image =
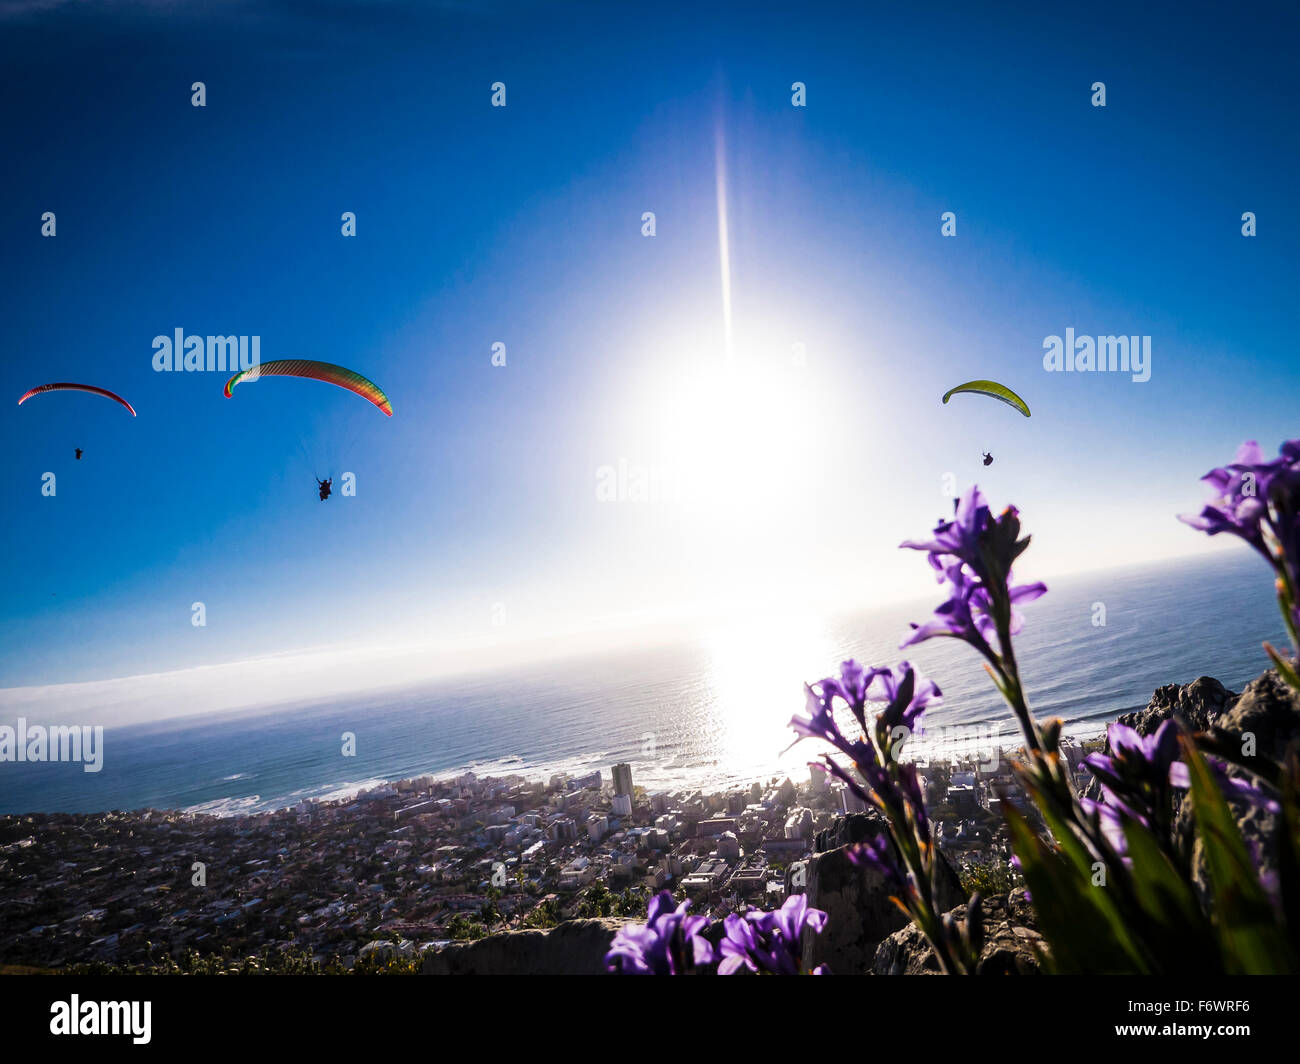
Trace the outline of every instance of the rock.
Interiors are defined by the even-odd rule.
[[[1025,892],[1020,889],[1005,895],[997,895],[981,900],[985,939],[976,971],[981,975],[1033,975],[1041,972],[1038,951],[1046,947],[1037,931],[1032,908],[1025,899]],[[941,974],[933,949],[915,925],[909,924],[881,942],[874,957],[874,973],[880,975],[912,975]],[[953,909],[949,915],[964,925],[966,910],[964,905]]]
[[[891,900],[883,876],[868,867],[859,867],[851,862],[843,846],[814,856],[810,863],[807,892],[809,906],[827,912],[827,923],[821,935],[806,933],[803,945],[803,965],[806,972],[823,963],[836,975],[863,974],[872,970],[878,944],[894,932],[908,924],[908,919]],[[937,902],[942,910],[965,904],[965,897],[956,874],[941,854],[942,867]]]
[[[485,975],[508,974],[533,975],[584,975],[605,973],[604,957],[617,931],[626,922],[618,918],[568,920],[548,930],[509,931],[491,935],[473,942],[453,944],[424,953],[422,975]]]
[[[820,853],[872,838],[884,827],[884,817],[873,811],[869,813],[853,813],[838,817],[832,826],[817,833],[814,838],[814,853]]]
[[[1206,730],[1239,698],[1213,677],[1203,676],[1186,685],[1168,684],[1157,689],[1145,709],[1121,715],[1118,722],[1131,727],[1144,737],[1154,733],[1161,723],[1172,716],[1178,718],[1189,731]]]
[[[1268,671],[1250,682],[1232,706],[1216,720],[1216,730],[1231,733],[1238,737],[1253,735],[1256,743],[1256,754],[1282,762],[1289,744],[1300,739],[1300,697],[1273,671]]]

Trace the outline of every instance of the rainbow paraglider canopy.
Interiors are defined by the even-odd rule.
[[[326,362],[308,360],[288,359],[260,363],[231,377],[225,384],[224,394],[228,399],[236,385],[266,376],[285,376],[317,380],[332,384],[354,393],[369,401],[390,417],[393,413],[391,402],[383,391],[369,379],[347,368]]]

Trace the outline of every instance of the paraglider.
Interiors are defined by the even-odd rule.
[[[946,405],[952,395],[962,393],[981,394],[998,400],[1011,406],[1027,417],[1031,416],[1029,408],[1022,398],[1002,384],[989,380],[980,379],[971,381],[954,387],[944,394],[942,402]]]
[[[83,450],[79,447],[75,449],[75,456],[76,460],[81,460],[83,454]]]
[[[300,359],[285,359],[259,363],[230,377],[223,389],[224,397],[231,398],[235,387],[246,382],[256,381],[265,376],[293,377],[320,381],[332,384],[361,397],[380,409],[386,416],[391,417],[393,412],[392,404],[385,393],[374,382],[354,371],[332,363]],[[322,502],[331,497],[333,474],[325,478],[315,477],[319,498]],[[307,454],[305,445],[303,458],[315,465],[318,472],[321,468],[321,463]],[[337,447],[337,432],[330,431],[332,445]],[[325,469],[335,468],[333,461],[325,461]]]
[[[310,360],[288,359],[261,363],[234,375],[226,382],[223,395],[228,398],[232,397],[233,387],[244,382],[255,381],[264,376],[285,376],[317,380],[332,384],[355,393],[373,404],[390,417],[393,412],[392,405],[385,393],[371,381],[356,372],[334,364]]]
[[[993,456],[989,452],[984,452],[982,464],[987,467],[992,464],[993,460]]]
[[[129,402],[120,396],[110,391],[91,385],[67,382],[58,382],[42,385],[31,389],[18,400],[19,406],[33,396],[53,391],[73,390],[98,395],[112,400],[120,404],[134,417],[136,412]]]

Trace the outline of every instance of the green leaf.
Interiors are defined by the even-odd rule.
[[[1275,974],[1295,971],[1295,962],[1257,873],[1256,867],[1237,827],[1236,820],[1205,759],[1186,736],[1181,740],[1190,777],[1195,823],[1213,891],[1213,916],[1225,965],[1231,974]]]
[[[1221,972],[1214,929],[1200,907],[1194,890],[1147,827],[1121,814],[1134,897],[1142,915],[1141,936],[1163,972],[1170,974],[1192,974],[1198,972]]]
[[[1091,877],[1081,878],[1076,868],[1060,853],[1037,836],[1023,816],[1008,802],[1003,802],[1003,809],[1014,849],[1031,896],[1040,931],[1048,947],[1043,963],[1046,970],[1060,974],[1148,974],[1150,969],[1124,945],[1111,913],[1107,912],[1102,903],[1105,889],[1091,886]]]
[[[1123,913],[1117,899],[1123,884],[1109,882],[1111,870],[1106,868],[1107,882],[1101,886],[1092,886],[1098,858],[1077,835],[1072,824],[1062,814],[1054,797],[1026,773],[1022,778],[1062,854],[1070,863],[1092,902],[1104,917],[1117,944],[1130,959],[1136,970],[1147,971],[1152,969],[1149,956],[1143,949]]]
[[[1295,663],[1280,652],[1266,641],[1263,646],[1283,680],[1295,690],[1300,690],[1300,675],[1297,671]]]
[[[1282,814],[1279,818],[1277,842],[1281,904],[1291,949],[1294,955],[1300,956],[1300,754],[1294,746],[1288,753],[1282,788]]]

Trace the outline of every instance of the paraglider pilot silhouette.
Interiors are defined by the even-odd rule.
[[[310,360],[291,359],[267,362],[235,374],[226,382],[223,393],[229,399],[235,387],[243,381],[251,381],[273,376],[305,378],[335,385],[360,396],[391,417],[393,412],[391,403],[383,391],[371,381],[356,372],[334,364]],[[323,480],[316,478],[320,500],[324,501],[330,497],[332,490],[332,476]]]
[[[993,456],[987,452],[983,452],[983,460],[982,464],[985,466],[991,465],[993,461]]]
[[[75,456],[76,460],[81,460],[84,451],[80,448],[78,446],[75,450]]]

